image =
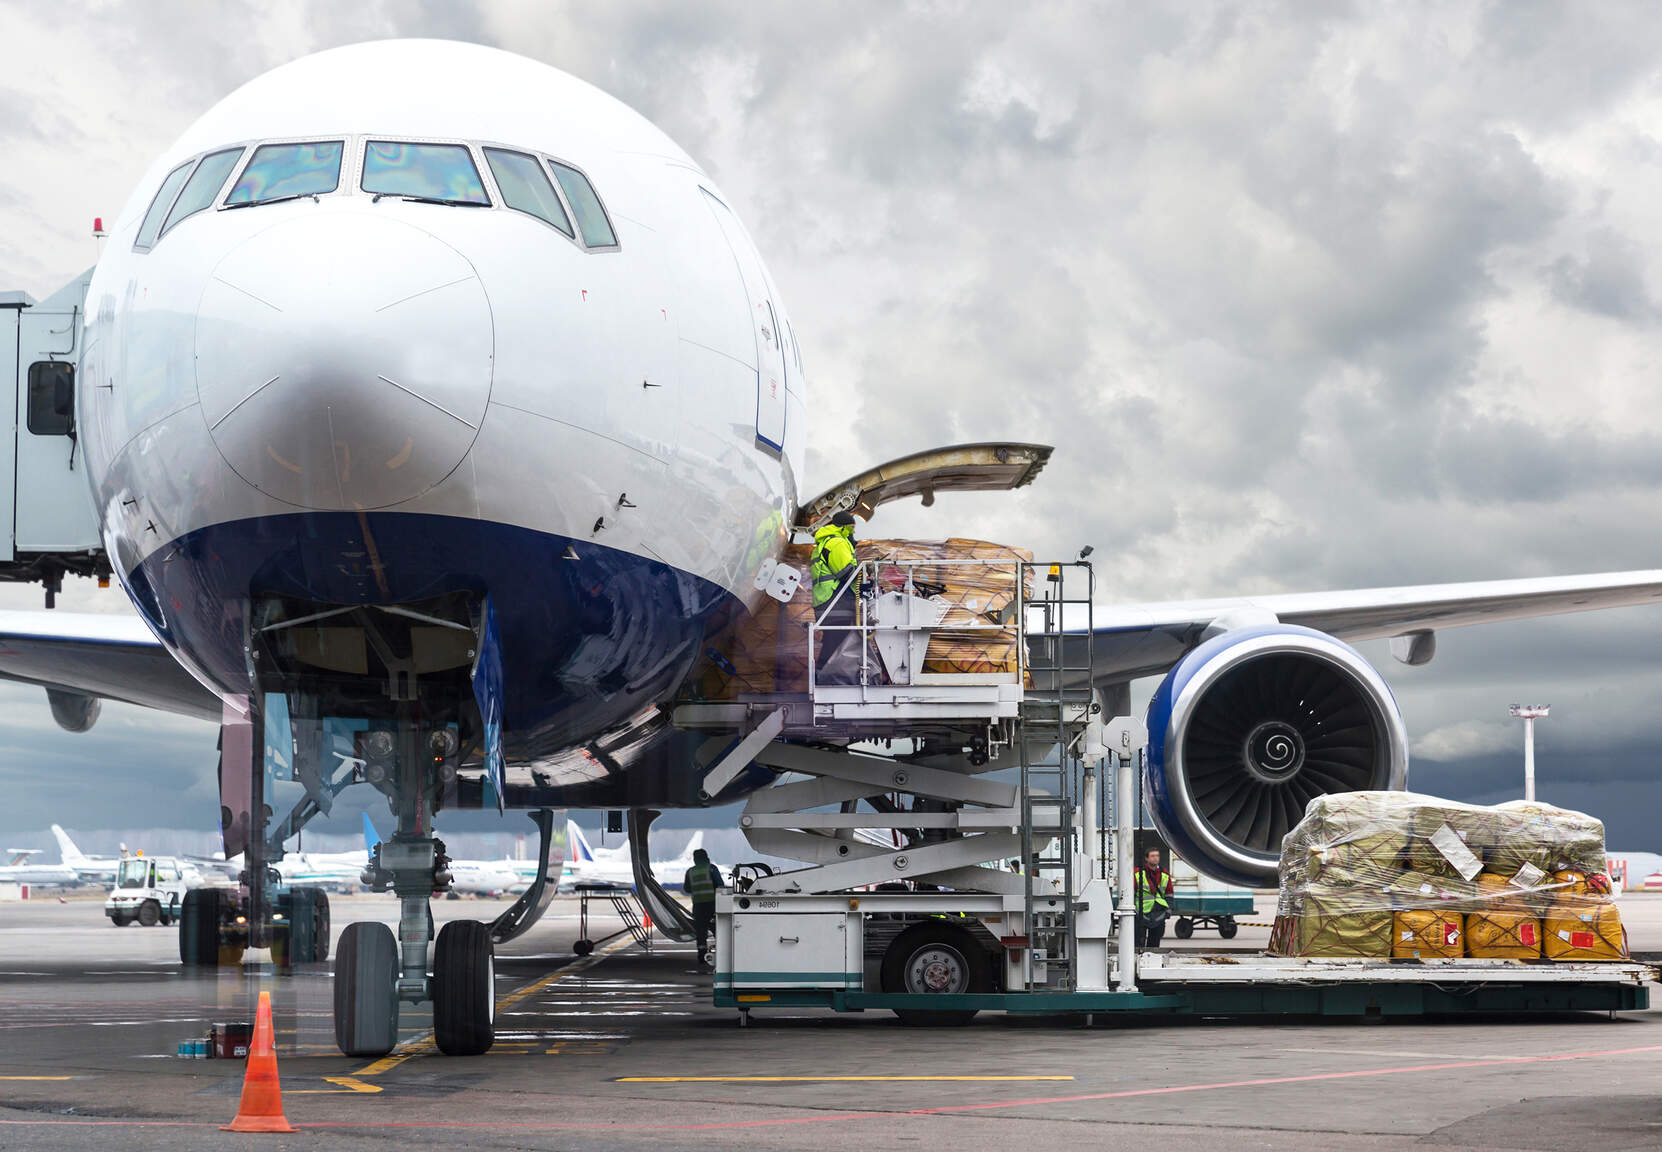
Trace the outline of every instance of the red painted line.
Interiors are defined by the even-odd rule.
[[[874,1111],[676,1125],[542,1122],[474,1122],[452,1121],[414,1122],[354,1121],[299,1123],[298,1129],[355,1128],[404,1129],[487,1130],[705,1131],[931,1115],[1238,1088],[1375,1077],[1403,1074],[1567,1061],[1662,1051],[1662,1044],[1628,1048],[1406,1066],[1106,1092],[891,1111]],[[211,1122],[189,1121],[96,1119],[0,1119],[0,1126],[47,1126],[218,1127]]]

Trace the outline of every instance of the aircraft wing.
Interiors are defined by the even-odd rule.
[[[217,722],[223,717],[221,700],[177,663],[138,617],[53,612],[0,611],[0,679],[38,685],[48,690],[116,700]]]
[[[1208,628],[1277,622],[1314,628],[1348,642],[1409,636],[1457,627],[1600,609],[1662,602],[1662,569],[1601,574],[1142,604],[1092,607],[1092,679],[1113,682],[1163,673],[1206,637]],[[1420,649],[1429,660],[1430,648]]]

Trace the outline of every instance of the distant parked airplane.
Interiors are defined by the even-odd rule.
[[[591,847],[579,826],[574,821],[567,819],[567,859],[560,878],[560,889],[567,892],[579,884],[608,884],[625,887],[634,886],[632,847],[627,841],[619,847],[596,849]],[[693,853],[701,847],[704,833],[700,830],[695,832],[681,853],[675,859],[651,862],[651,871],[665,888],[680,889],[685,871],[692,866]]]

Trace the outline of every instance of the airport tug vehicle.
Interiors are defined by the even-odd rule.
[[[896,581],[893,562],[864,562],[856,586],[868,590],[858,621],[859,669],[847,682],[823,683],[812,668],[805,693],[745,692],[729,702],[684,702],[676,712],[677,725],[743,731],[711,740],[703,788],[713,795],[745,764],[761,763],[781,773],[773,784],[752,794],[739,821],[754,849],[804,863],[795,871],[739,866],[733,889],[717,897],[714,1002],[738,1010],[743,1024],[760,1008],[890,1009],[912,1025],[960,1025],[985,1009],[1027,1014],[1393,1014],[1640,1009],[1647,1006],[1650,967],[1636,963],[1529,963],[1455,957],[1422,961],[1140,951],[1134,946],[1133,851],[1137,800],[1148,735],[1144,722],[1128,717],[1127,696],[1089,683],[1092,573],[1089,563],[1037,564],[1015,560],[1008,575],[1016,599],[1002,619],[983,626],[1020,628],[1012,663],[1005,671],[927,672],[925,656],[942,615],[908,572]],[[833,642],[838,626],[814,623],[810,646]]]
[[[172,925],[179,918],[192,886],[200,883],[200,877],[189,863],[172,856],[146,856],[140,853],[123,857],[118,864],[115,883],[106,899],[104,911],[114,926],[121,927],[134,923],[147,927]]]

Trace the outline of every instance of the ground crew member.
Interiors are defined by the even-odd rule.
[[[813,605],[817,622],[823,626],[831,626],[840,630],[819,633],[817,638],[816,681],[832,658],[849,645],[858,644],[859,634],[851,629],[857,619],[857,601],[854,591],[843,591],[858,569],[853,545],[854,519],[851,513],[844,511],[834,515],[829,523],[816,530],[810,566]]]
[[[1145,850],[1144,862],[1135,872],[1135,891],[1137,914],[1136,942],[1138,947],[1158,947],[1162,940],[1166,921],[1171,909],[1173,883],[1171,875],[1161,868],[1161,850],[1155,846]]]
[[[723,880],[718,868],[710,861],[706,850],[699,848],[694,853],[694,863],[685,873],[683,886],[691,901],[698,959],[701,964],[707,963],[707,942],[714,928],[715,918],[715,898],[717,890],[723,887]]]

